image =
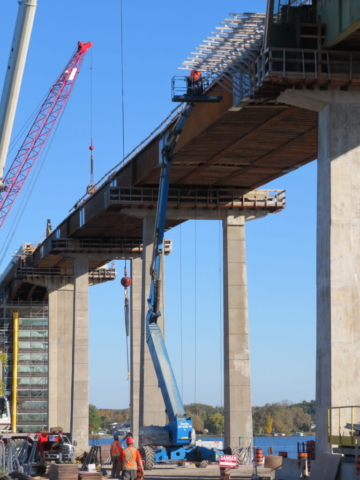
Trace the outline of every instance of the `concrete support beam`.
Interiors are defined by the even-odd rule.
[[[73,346],[72,400],[71,411],[71,428],[72,440],[77,442],[76,452],[82,452],[88,449],[88,426],[89,392],[88,383],[89,379],[88,358],[88,265],[88,259],[85,257],[79,257],[74,259],[74,281]]]
[[[360,130],[358,124],[360,112],[360,91],[356,92],[350,88],[348,92],[331,89],[327,91],[299,91],[295,96],[293,91],[286,92],[284,99],[291,104],[298,104],[304,95],[302,107],[319,111],[318,184],[317,243],[317,341],[316,396],[317,409],[316,422],[316,442],[317,454],[331,453],[331,447],[327,441],[327,412],[329,407],[360,405],[360,391],[358,387],[360,374],[360,282]],[[350,420],[345,420],[343,410],[344,423]]]
[[[73,314],[74,288],[71,284],[61,286],[60,282],[52,282],[49,292],[49,365],[48,388],[48,428],[59,426],[63,428],[65,432],[70,432],[71,393],[72,377],[73,328]]]
[[[131,330],[130,334],[131,344],[131,359],[130,364],[131,374],[130,378],[131,382],[131,396],[130,400],[131,428],[133,434],[135,445],[139,445],[139,424],[140,402],[140,369],[141,347],[141,326],[143,321],[141,305],[142,305],[142,262],[141,258],[136,258],[131,260],[131,271],[132,285],[130,291],[131,313]]]
[[[165,407],[154,368],[146,341],[146,327],[145,322],[148,306],[147,302],[150,286],[150,270],[153,248],[153,239],[155,224],[155,216],[146,216],[143,221],[143,247],[142,270],[142,294],[141,315],[142,319],[141,324],[141,361],[140,384],[140,405],[139,420],[140,426],[147,425],[156,425],[161,426],[166,424]],[[162,332],[164,327],[164,315],[157,320]],[[163,313],[163,301],[162,299],[160,309]]]
[[[242,213],[228,212],[223,222],[224,307],[224,402],[225,424],[225,446],[238,446],[240,437],[242,437],[241,446],[248,446],[252,445],[253,432],[251,402],[250,365],[248,315],[246,259],[245,228],[246,216]]]

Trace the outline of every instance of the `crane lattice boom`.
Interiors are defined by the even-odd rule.
[[[78,48],[55,83],[51,88],[47,97],[41,107],[39,112],[28,133],[12,164],[3,180],[5,187],[5,191],[0,194],[0,226],[1,228],[12,206],[35,162],[42,150],[56,122],[64,108],[69,98],[74,85],[86,52],[92,46],[91,42],[84,43],[78,41]]]

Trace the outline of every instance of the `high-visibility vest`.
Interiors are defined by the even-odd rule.
[[[195,82],[199,81],[200,80],[202,75],[201,72],[196,70],[192,70],[190,74],[190,76],[194,81]]]
[[[122,449],[118,441],[114,441],[111,445],[111,454],[114,455],[120,455],[120,454],[122,451]]]
[[[132,447],[127,447],[127,448],[123,450],[121,457],[122,467],[123,465],[123,470],[137,470],[138,466],[138,464],[141,464],[141,456],[139,452],[136,448]]]

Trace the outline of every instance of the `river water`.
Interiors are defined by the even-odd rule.
[[[315,440],[315,436],[291,437],[293,436],[285,437],[260,437],[254,437],[253,442],[253,446],[256,448],[261,448],[266,456],[267,455],[269,447],[273,447],[273,455],[278,455],[279,451],[288,452],[288,458],[297,458],[297,449],[298,443],[305,443],[310,440]],[[98,439],[90,439],[89,442],[90,445],[110,444],[113,440],[112,438],[100,438]],[[223,441],[223,437],[200,437],[198,438],[204,441],[208,440],[215,441]]]

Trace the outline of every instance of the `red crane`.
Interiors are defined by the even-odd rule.
[[[85,55],[88,49],[92,47],[92,42],[83,43],[78,41],[78,48],[55,83],[51,88],[47,97],[41,107],[39,112],[13,162],[3,180],[6,189],[0,195],[0,228],[1,228],[35,162],[49,137],[54,126],[69,98]]]

